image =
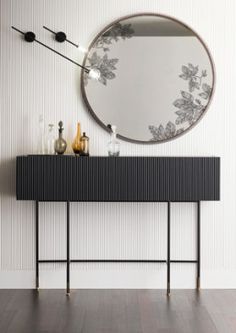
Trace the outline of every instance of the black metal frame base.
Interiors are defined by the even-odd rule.
[[[66,259],[62,259],[56,260],[52,259],[44,260],[39,259],[39,201],[35,201],[35,210],[36,216],[35,220],[36,224],[36,238],[35,242],[36,246],[36,290],[39,290],[39,263],[66,263],[66,295],[70,296],[70,263],[167,263],[167,296],[170,296],[170,269],[171,263],[195,263],[197,267],[196,290],[200,290],[200,268],[201,243],[200,245],[201,237],[201,231],[200,224],[201,220],[200,201],[197,201],[197,256],[197,260],[171,260],[171,251],[170,247],[171,241],[171,203],[169,200],[167,203],[167,260],[155,259],[143,259],[139,260],[129,259],[70,259],[70,203],[68,200],[66,203],[67,210],[66,211]]]

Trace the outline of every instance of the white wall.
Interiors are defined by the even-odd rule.
[[[91,155],[105,155],[108,136],[89,115],[82,102],[79,85],[80,73],[78,68],[38,45],[22,42],[20,35],[9,28],[12,24],[25,31],[32,29],[40,39],[77,60],[82,62],[82,55],[70,45],[55,44],[50,34],[42,29],[43,25],[66,31],[71,39],[87,45],[99,30],[111,21],[123,15],[145,11],[159,12],[174,16],[190,25],[204,38],[210,49],[216,65],[217,85],[213,103],[203,120],[187,134],[176,140],[163,144],[147,146],[122,142],[122,155],[187,156],[221,156],[222,162],[221,185],[221,202],[203,202],[202,210],[202,288],[220,287],[236,287],[236,157],[235,105],[236,45],[234,33],[236,27],[235,18],[235,1],[186,0],[22,0],[1,0],[1,72],[2,84],[0,180],[1,184],[0,273],[0,287],[17,287],[32,288],[34,284],[34,204],[30,202],[15,202],[15,155],[36,152],[38,116],[43,113],[47,122],[65,121],[66,138],[70,141],[75,132],[76,123],[79,119],[91,139]],[[71,237],[73,257],[166,258],[166,204],[108,203],[73,203],[71,215],[72,232]],[[90,264],[86,265],[74,264],[72,271],[72,286],[78,288],[145,288],[166,287],[166,267],[162,265],[144,264]],[[40,258],[50,257],[59,258],[65,256],[65,205],[61,203],[46,203],[40,205]],[[171,246],[172,258],[191,258],[195,256],[196,207],[192,204],[172,204],[172,241]],[[41,266],[41,287],[65,287],[65,270],[63,265]],[[191,265],[172,265],[172,287],[195,287],[195,267]]]

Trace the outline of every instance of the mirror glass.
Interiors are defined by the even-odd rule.
[[[128,141],[144,143],[159,143],[176,138],[184,133],[200,120],[205,112],[212,96],[214,81],[214,70],[212,61],[208,50],[200,37],[188,27],[175,19],[161,15],[151,14],[143,14],[123,18],[109,25],[94,39],[84,60],[84,66],[98,70],[100,74],[98,81],[92,79],[83,71],[81,80],[82,94],[85,102],[90,112],[100,125],[106,128],[107,124],[117,125],[117,131],[120,138]]]

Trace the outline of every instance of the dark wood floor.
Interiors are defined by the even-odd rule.
[[[224,333],[236,333],[236,290],[203,290],[198,293],[192,290],[184,290],[172,291],[171,298],[167,298],[164,290],[82,290],[72,291],[70,298],[66,297],[64,290],[41,290],[38,295],[35,291],[27,290],[0,290],[0,333],[7,333],[99,333],[211,333],[215,332]]]

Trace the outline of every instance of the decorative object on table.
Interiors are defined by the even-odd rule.
[[[78,63],[61,53],[55,50],[49,46],[42,42],[37,39],[35,34],[33,32],[29,31],[25,33],[17,28],[13,26],[11,28],[23,35],[26,42],[31,42],[29,43],[35,42],[60,56],[83,69],[88,75],[89,78],[96,80],[98,80],[100,76],[100,71],[97,69],[88,68]],[[77,45],[67,39],[65,33],[61,32],[57,33],[55,33],[57,36],[57,41],[65,41],[69,42],[74,45],[77,46]],[[86,49],[82,47],[80,48],[79,46],[79,49],[84,53]],[[49,29],[44,26],[44,28],[54,33],[53,31]]]
[[[39,133],[40,131],[39,135],[38,150],[38,154],[45,154],[45,127],[43,115],[41,115],[43,114],[39,115]]]
[[[108,144],[108,155],[111,156],[119,156],[120,152],[120,143],[121,142],[117,141],[116,134],[116,126],[114,125],[108,125],[107,127],[111,130],[110,135],[110,140]]]
[[[59,121],[58,126],[59,126],[58,133],[59,131],[59,136],[57,140],[56,140],[54,145],[55,153],[60,154],[64,154],[65,150],[66,152],[67,145],[66,141],[63,139],[62,134],[64,129],[63,126],[63,122],[61,121]]]
[[[184,23],[172,17],[151,13],[141,13],[118,19],[107,26],[94,38],[88,49],[83,65],[90,69],[99,70],[98,84],[94,84],[85,71],[82,72],[81,81],[82,96],[89,111],[97,122],[105,129],[107,123],[115,123],[119,130],[117,136],[124,140],[137,143],[159,143],[174,139],[185,133],[196,125],[207,111],[214,90],[215,76],[213,61],[210,53],[202,38]]]
[[[83,131],[83,135],[80,139],[80,151],[79,155],[82,156],[89,156],[89,137],[85,135],[87,134],[84,132]]]
[[[54,126],[53,124],[52,124],[48,124],[47,142],[47,154],[54,154],[55,152],[54,146],[55,144]]]
[[[72,147],[74,154],[79,156],[80,155],[81,145],[81,140],[80,142],[81,136],[81,126],[79,122],[77,124],[77,132],[74,140],[72,144]]]

